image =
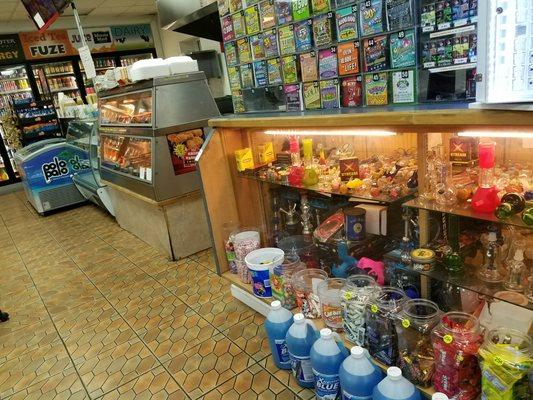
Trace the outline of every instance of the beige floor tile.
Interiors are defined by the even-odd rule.
[[[38,321],[19,330],[6,334],[0,335],[0,363],[10,360],[32,351],[33,349],[46,346],[56,342],[60,339],[55,328],[50,320],[46,320],[44,321]],[[3,322],[0,326],[3,329]]]
[[[201,305],[197,311],[202,317],[222,331],[226,330],[232,326],[249,318],[255,315],[255,311],[235,299],[228,290],[225,290],[223,295]]]
[[[279,369],[274,363],[273,359],[271,355],[270,355],[259,362],[259,364],[286,386],[300,398],[307,400],[314,399],[315,395],[314,390],[300,387],[291,371]]]
[[[165,371],[163,367],[159,367],[152,370],[106,394],[99,399],[104,400],[142,400],[146,399],[157,400],[185,400],[189,399],[188,397],[171,376]]]
[[[270,354],[270,350],[268,340],[264,328],[264,322],[265,318],[259,314],[255,314],[255,315],[245,320],[234,325],[227,330],[223,332],[231,341],[235,343],[254,359],[257,361],[261,360]]]

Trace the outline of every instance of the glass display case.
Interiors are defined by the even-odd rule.
[[[209,118],[219,115],[217,107],[211,95],[203,72],[195,72],[139,82],[129,86],[101,92],[99,101],[100,115],[100,170],[104,180],[128,189],[140,195],[156,201],[162,201],[196,190],[200,187],[194,160],[205,140],[205,129]]]

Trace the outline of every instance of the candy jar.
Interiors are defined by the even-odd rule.
[[[328,278],[326,272],[322,270],[312,268],[314,269],[306,269],[295,272],[292,276],[292,284],[295,292],[297,304],[300,310],[305,317],[311,319],[321,318],[321,312],[320,301],[318,295],[318,286],[320,283]]]
[[[479,397],[481,374],[477,357],[478,350],[483,342],[483,338],[478,319],[470,314],[459,312],[448,312],[442,316],[439,323],[432,332],[432,342],[434,354],[435,368],[433,379],[433,383],[435,390],[442,392],[451,398],[461,400],[473,400]]]
[[[259,231],[252,228],[245,228],[236,232],[232,235],[235,254],[235,262],[238,276],[243,283],[251,283],[251,276],[247,266],[244,260],[249,253],[260,248],[261,244]]]
[[[431,301],[423,299],[413,299],[405,302],[396,320],[396,330],[398,337],[399,358],[397,364],[402,370],[403,375],[413,383],[423,387],[430,387],[434,369],[434,358],[431,340],[431,331],[439,321],[441,313],[437,304]]]
[[[334,331],[342,331],[343,324],[340,292],[345,285],[347,279],[339,278],[331,278],[319,283],[318,288],[318,294],[321,306],[322,316],[326,326]]]
[[[341,290],[340,294],[343,320],[343,326],[345,333],[346,339],[360,346],[365,346],[365,310],[368,303],[370,302],[374,303],[380,293],[381,289],[377,284],[373,277],[366,275],[352,275],[347,280],[346,284]]]
[[[500,245],[498,244],[496,232],[489,232],[488,241],[485,247],[484,252],[484,260],[481,269],[478,274],[480,279],[487,282],[498,282],[502,281],[503,277],[499,270],[500,268]]]
[[[303,179],[304,175],[304,168],[300,166],[292,166],[289,171],[288,177],[288,181],[291,186],[301,187]]]
[[[235,231],[238,226],[236,223],[228,222],[223,224],[222,228],[225,240],[224,241],[224,247],[226,255],[226,258],[230,272],[237,275],[237,267],[235,261],[234,237]]]
[[[296,295],[292,283],[292,275],[296,272],[306,268],[305,264],[301,262],[298,256],[293,254],[291,254],[286,256],[282,264],[275,267],[270,272],[270,281],[272,289],[272,294],[275,299],[280,301],[283,307],[290,310],[296,307]]]
[[[404,303],[407,299],[405,292],[400,289],[392,287],[383,287],[381,292],[376,300],[367,304],[365,312],[366,334],[366,340],[370,354],[379,361],[389,366],[395,365],[399,356],[397,334],[395,324],[395,320]]]
[[[531,400],[528,375],[532,372],[533,364],[533,341],[531,337],[518,331],[508,328],[498,328],[489,332],[479,351],[480,362],[482,371],[482,399],[487,400]]]

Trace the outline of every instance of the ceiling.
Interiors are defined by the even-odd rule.
[[[155,0],[76,0],[76,4],[80,15],[89,17],[98,16],[111,18],[125,16],[139,16],[152,15],[156,14],[156,9]],[[29,18],[23,5],[21,0],[0,0],[0,22],[6,22],[27,21]],[[72,15],[72,9],[69,7],[64,13],[64,15]]]

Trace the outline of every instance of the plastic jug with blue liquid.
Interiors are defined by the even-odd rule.
[[[290,355],[292,371],[298,384],[302,387],[307,388],[314,388],[314,377],[311,365],[310,356],[311,349],[318,337],[316,329],[311,321],[305,319],[303,314],[299,313],[294,315],[294,322],[287,333],[286,338],[287,347]]]
[[[293,316],[291,312],[281,306],[281,302],[276,300],[271,303],[271,311],[269,312],[265,321],[265,327],[273,359],[276,366],[281,369],[291,369],[291,363],[286,342],[286,336],[288,331],[292,324]]]
[[[325,328],[320,331],[320,338],[314,344],[311,350],[311,365],[313,369],[313,373],[315,378],[315,391],[317,400],[334,400],[340,398],[340,387],[339,370],[342,363],[349,354],[342,343],[336,341],[336,338],[330,329]]]
[[[403,377],[400,369],[396,367],[389,367],[387,370],[387,376],[374,388],[373,395],[373,400],[422,400],[419,390],[409,381]]]
[[[381,370],[369,360],[365,353],[365,349],[359,346],[354,346],[351,350],[351,355],[345,359],[341,365],[339,372],[340,383],[342,394],[342,400],[371,400],[374,387],[383,379],[383,374]]]

